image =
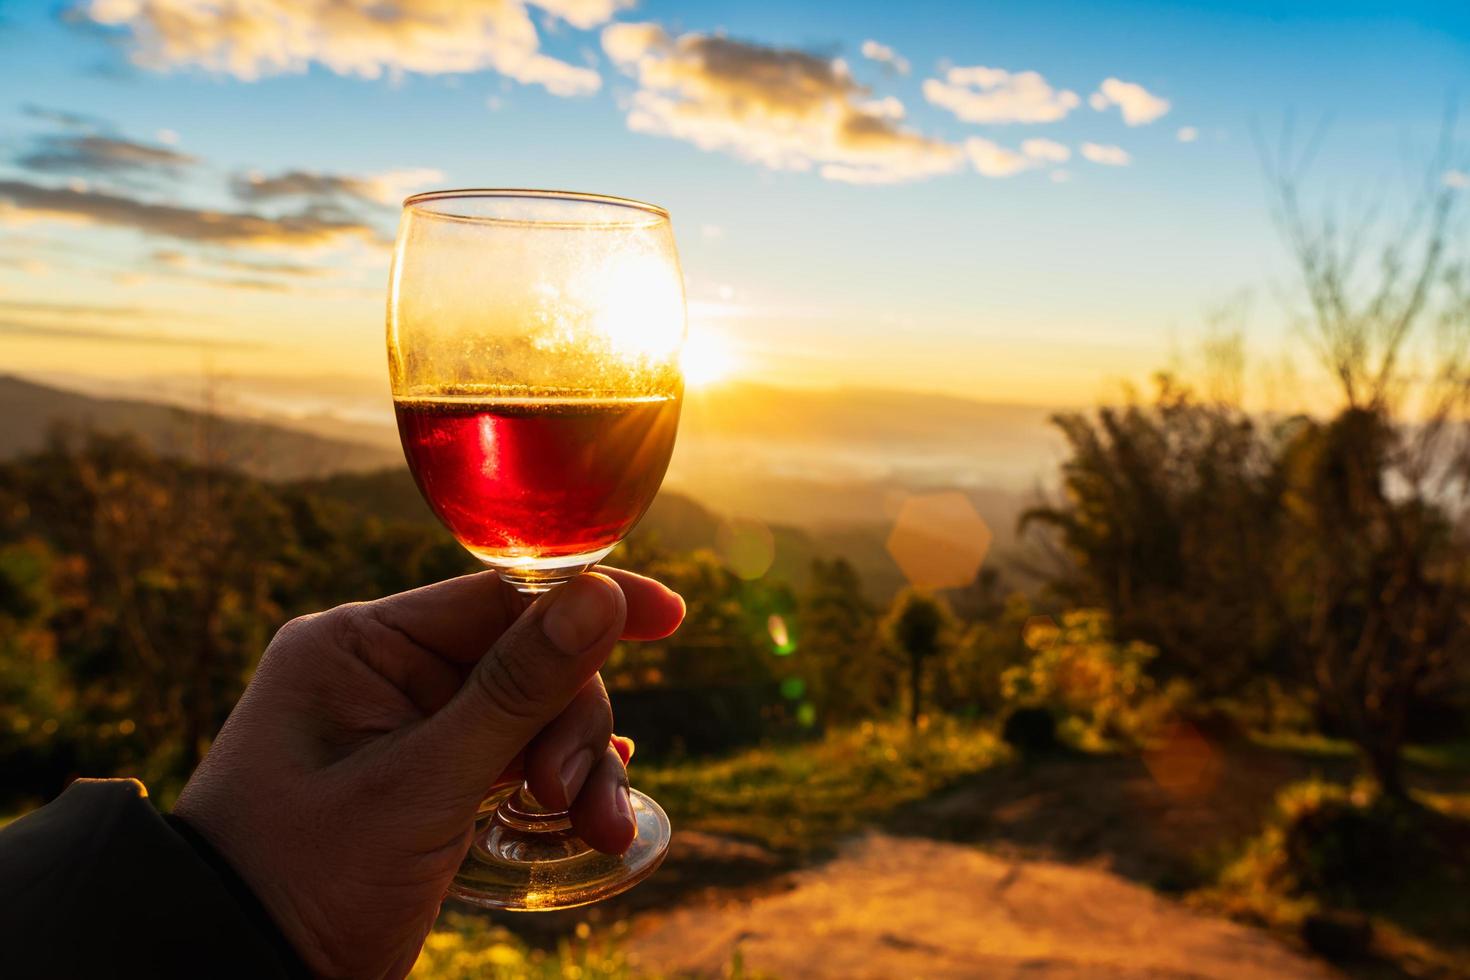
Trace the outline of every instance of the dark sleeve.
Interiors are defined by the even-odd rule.
[[[19,819],[0,832],[0,975],[16,980],[46,977],[273,978],[306,976],[301,963],[247,887],[202,838],[177,819],[160,815],[146,799],[146,790],[137,780],[78,780],[52,803]]]

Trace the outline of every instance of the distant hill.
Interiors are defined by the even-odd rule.
[[[909,493],[955,489],[965,493],[993,532],[991,562],[1006,566],[1016,547],[1015,521],[1045,477],[1054,474],[1060,446],[1047,408],[988,403],[934,394],[851,389],[800,390],[736,383],[691,392],[686,402],[673,464],[663,490],[637,532],[676,550],[716,547],[725,514],[755,519],[767,525],[775,542],[774,572],[792,581],[803,579],[813,557],[843,555],[854,563],[872,596],[885,601],[905,580],[884,547],[898,506]],[[139,393],[180,403],[199,388],[198,379],[160,378],[147,390],[134,383],[105,399],[0,374],[1,459],[40,448],[56,423],[134,434],[161,452],[197,456],[199,439],[208,426],[220,461],[266,479],[312,481],[324,492],[392,520],[434,521],[403,465],[383,386],[356,379],[230,379],[220,387],[224,418],[133,396]],[[307,415],[286,415],[285,408],[309,406]],[[351,410],[335,415],[328,405],[340,403]]]
[[[301,485],[321,496],[337,500],[386,520],[433,524],[438,523],[419,493],[407,469],[401,466],[365,473],[346,473],[302,481]],[[677,552],[719,548],[721,528],[727,520],[686,495],[665,489],[657,497],[632,536],[655,540],[660,547]],[[843,553],[824,548],[810,534],[795,527],[771,526],[774,557],[770,573],[794,584],[805,581],[812,559]],[[892,592],[888,574],[879,574],[875,596]]]
[[[0,460],[40,450],[57,426],[111,433],[133,433],[159,453],[198,458],[206,441],[211,447],[210,455],[218,462],[265,479],[284,480],[323,476],[328,474],[378,469],[401,462],[401,453],[383,446],[325,438],[275,424],[208,415],[197,411],[142,400],[98,398],[34,383],[14,376],[0,374]]]

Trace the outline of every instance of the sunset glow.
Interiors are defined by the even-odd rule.
[[[735,377],[741,369],[741,359],[732,346],[728,337],[712,329],[691,329],[682,354],[682,365],[686,385],[691,388],[700,388]]]

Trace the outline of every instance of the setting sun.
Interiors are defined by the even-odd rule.
[[[731,377],[740,368],[740,359],[726,335],[706,329],[691,329],[681,357],[683,371],[686,385],[692,388],[704,387]]]

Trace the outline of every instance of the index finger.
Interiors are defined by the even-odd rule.
[[[594,570],[614,580],[623,591],[627,602],[627,618],[622,638],[626,640],[655,640],[665,638],[674,632],[683,620],[686,608],[683,598],[676,592],[654,579],[625,570],[599,565]]]

